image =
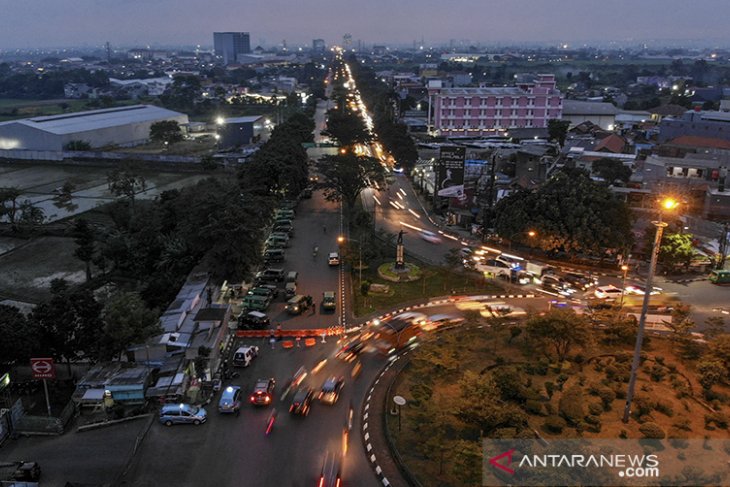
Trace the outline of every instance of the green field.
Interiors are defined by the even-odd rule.
[[[50,100],[8,99],[0,99],[0,121],[4,121],[32,117],[54,115],[65,113],[71,113],[85,110],[99,108],[97,107],[89,107],[88,104],[91,100],[54,99]],[[136,100],[125,100],[116,102],[117,105],[126,105],[140,103]]]

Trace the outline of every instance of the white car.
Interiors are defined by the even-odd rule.
[[[338,253],[336,252],[330,252],[328,256],[328,264],[331,266],[336,266],[340,264],[340,258]]]
[[[482,308],[480,311],[480,315],[486,318],[515,317],[524,316],[527,314],[524,309],[510,305],[504,302],[489,302],[482,304]]]
[[[420,233],[421,238],[426,241],[435,244],[441,243],[441,238],[436,234],[432,232],[424,230],[423,229]]]
[[[622,290],[616,286],[610,285],[602,286],[595,289],[594,294],[596,298],[603,299],[618,299],[622,294]]]
[[[639,286],[630,285],[625,287],[625,294],[644,296],[645,292],[643,288]],[[652,291],[651,291],[650,295],[656,295],[661,294],[662,290],[661,288],[653,287]]]
[[[428,318],[426,314],[415,312],[405,312],[394,317],[393,319],[397,319],[407,321],[419,325],[423,325],[428,322]]]
[[[420,325],[424,331],[432,331],[444,326],[455,325],[462,323],[465,319],[464,317],[454,315],[446,314],[436,314],[428,317],[427,323]]]

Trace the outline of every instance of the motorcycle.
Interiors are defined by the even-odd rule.
[[[277,413],[276,409],[273,409],[272,412],[267,420],[266,425],[265,435],[267,436],[272,432],[277,415]]]

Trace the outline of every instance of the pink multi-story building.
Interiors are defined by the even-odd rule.
[[[555,76],[551,74],[540,74],[531,82],[518,84],[510,87],[442,88],[435,86],[429,86],[429,95],[433,108],[433,120],[429,122],[433,134],[445,136],[482,136],[495,135],[511,128],[546,128],[549,119],[561,119],[563,94],[556,88]]]

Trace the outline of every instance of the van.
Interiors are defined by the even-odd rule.
[[[270,300],[268,297],[255,295],[248,295],[244,297],[242,303],[242,307],[247,310],[262,311],[266,311],[270,304]]]
[[[282,233],[286,235],[291,239],[294,235],[294,231],[293,226],[289,223],[275,223],[273,227],[273,232],[278,233]]]
[[[274,237],[283,239],[287,241],[291,240],[290,239],[290,236],[285,232],[275,232],[277,231],[270,233],[269,237]]]
[[[289,314],[298,315],[311,306],[311,298],[301,295],[296,295],[287,301],[286,310]]]
[[[264,259],[266,263],[273,262],[277,263],[285,261],[285,254],[284,250],[280,249],[269,249],[264,252]]]
[[[296,296],[297,286],[296,282],[287,282],[285,288],[285,293],[287,298],[292,298],[295,294]]]
[[[268,328],[271,324],[269,317],[265,314],[257,311],[252,311],[248,312],[242,312],[238,318],[238,329],[255,329],[259,330]]]
[[[281,249],[289,246],[289,241],[288,237],[284,237],[280,235],[270,235],[265,242],[265,246],[269,248],[277,248]]]
[[[257,285],[264,282],[280,282],[284,281],[285,275],[284,269],[278,268],[268,268],[256,273],[254,280]]]
[[[296,271],[289,271],[286,276],[285,282],[290,283],[296,283],[298,278],[298,272]]]
[[[232,363],[234,367],[248,367],[256,356],[258,355],[258,347],[254,346],[246,346],[238,348],[235,352],[233,356]]]

